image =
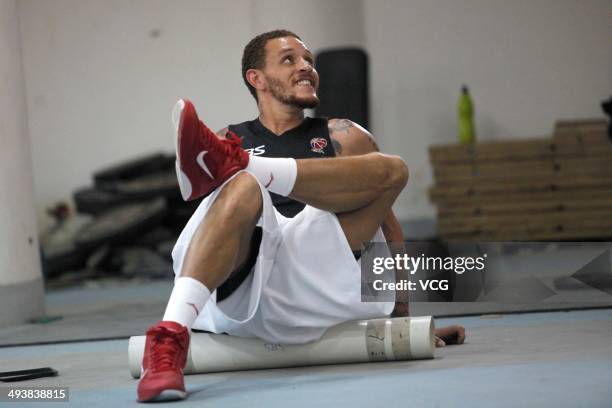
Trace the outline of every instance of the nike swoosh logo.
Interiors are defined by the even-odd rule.
[[[274,179],[274,177],[272,173],[270,173],[270,179],[268,183],[263,187],[268,188]]]
[[[187,302],[185,303],[190,306],[194,309],[194,310],[196,314],[196,316],[199,315],[199,311],[195,305],[195,304]]]
[[[196,161],[199,166],[208,174],[211,179],[215,179],[214,178],[204,161],[203,159],[204,155],[208,153],[207,151],[201,151],[196,158]]]

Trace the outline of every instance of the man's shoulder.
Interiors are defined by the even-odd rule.
[[[330,133],[339,133],[360,135],[362,134],[366,136],[371,134],[367,130],[357,123],[345,118],[331,118],[327,120],[329,130],[330,128]]]
[[[332,140],[337,151],[341,155],[354,155],[370,153],[379,150],[373,135],[367,130],[355,122],[344,118],[333,118],[328,120],[329,135]]]

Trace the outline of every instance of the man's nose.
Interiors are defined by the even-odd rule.
[[[304,59],[301,59],[301,62],[299,67],[300,71],[305,71],[310,72],[314,69],[313,68],[312,64],[308,61]]]

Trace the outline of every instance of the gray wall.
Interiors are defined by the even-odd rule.
[[[401,219],[434,216],[425,191],[432,181],[426,153],[428,144],[455,141],[455,104],[460,85],[466,82],[474,92],[479,139],[516,138],[548,134],[556,118],[600,116],[598,102],[612,92],[612,56],[609,0],[555,0],[517,1],[487,0],[379,1],[371,0],[285,1],[281,0],[181,1],[141,0],[22,0],[18,2],[21,27],[23,61],[37,205],[43,227],[45,223],[42,208],[69,196],[76,187],[89,184],[92,171],[148,151],[172,150],[170,110],[177,97],[190,97],[213,129],[256,116],[256,108],[241,79],[239,62],[243,46],[252,36],[267,29],[283,27],[297,31],[314,50],[335,46],[358,45],[366,47],[371,57],[372,129],[384,150],[402,155],[411,167],[412,180],[395,207]]]
[[[364,0],[366,45],[372,59],[372,85],[373,129],[380,138],[382,149],[402,155],[406,159],[411,170],[411,180],[396,205],[397,214],[403,219],[433,216],[433,208],[428,202],[427,189],[432,184],[431,169],[428,163],[427,146],[433,143],[455,142],[456,138],[456,102],[461,84],[467,83],[472,91],[476,109],[477,138],[484,140],[550,135],[554,121],[560,118],[603,117],[599,102],[612,94],[612,3],[608,0],[416,0],[409,1],[391,0],[380,2]]]
[[[44,313],[44,288],[39,257],[39,249],[33,197],[32,167],[28,135],[24,83],[16,3],[15,0],[0,0],[0,327],[21,323]]]

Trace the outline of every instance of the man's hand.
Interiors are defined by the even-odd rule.
[[[447,345],[456,344],[463,344],[465,341],[465,328],[460,325],[452,325],[444,327],[435,329],[436,343],[436,347],[443,347]]]

